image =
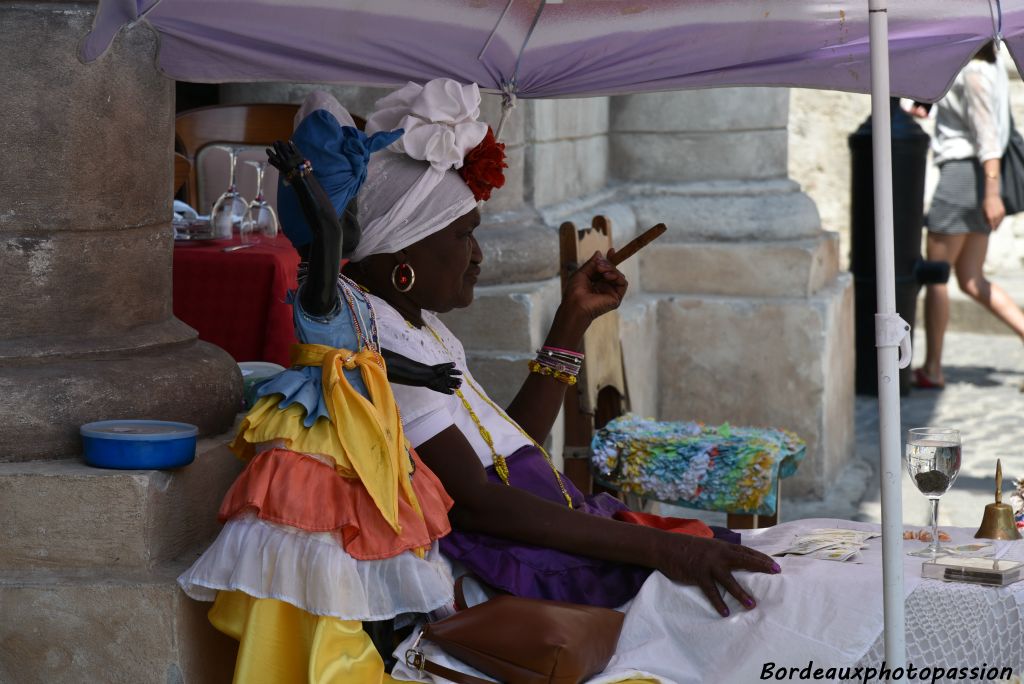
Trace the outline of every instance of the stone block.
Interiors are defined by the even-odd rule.
[[[604,97],[581,99],[544,99],[532,100],[526,105],[529,109],[528,121],[531,127],[528,136],[531,142],[546,142],[604,135],[609,129],[609,99]]]
[[[237,649],[235,641],[215,630],[205,617],[211,604],[192,601],[179,590],[174,578],[186,568],[176,564],[152,573],[112,575],[105,571],[82,573],[0,572],[0,605],[4,619],[0,621],[0,681],[20,684],[102,682],[113,684],[220,684],[231,680]]]
[[[486,350],[490,352],[530,353],[543,342],[560,299],[560,287],[556,279],[535,283],[478,287],[473,305],[464,309],[457,309],[442,315],[442,319],[468,350]]]
[[[196,461],[186,467],[167,471],[145,470],[110,470],[90,467],[77,459],[0,464],[0,519],[5,520],[5,544],[0,547],[0,568],[9,570],[34,568],[44,570],[92,567],[143,569],[179,557],[212,539],[221,527],[216,518],[221,499],[243,464],[224,446],[229,435],[199,442]]]
[[[608,139],[602,135],[569,140],[535,143],[527,150],[525,178],[526,196],[535,206],[540,207],[564,201],[602,189],[607,182],[608,152]]]
[[[787,136],[785,128],[780,129],[654,133],[614,132],[608,135],[610,152],[608,167],[608,174],[614,179],[656,182],[676,181],[687,182],[714,179],[733,180],[783,178],[786,174],[787,152]]]
[[[671,420],[700,420],[706,423],[778,427],[792,430],[807,441],[807,456],[796,475],[784,483],[785,497],[821,496],[841,465],[853,454],[853,404],[852,281],[846,273],[812,297],[801,299],[680,296],[663,298],[659,307],[659,418]]]
[[[849,253],[851,184],[851,162],[847,138],[871,115],[870,96],[866,94],[800,89],[790,89],[790,98],[788,175],[798,183],[817,205],[823,228],[840,232],[842,237],[841,256],[843,265],[848,264]]]
[[[83,423],[108,419],[158,419],[197,424],[202,435],[222,433],[232,425],[241,404],[242,383],[237,364],[226,352],[208,343],[196,342],[82,357],[57,357],[51,360],[15,359],[0,364],[0,394],[5,400],[0,410],[0,462],[63,458],[81,454],[79,428]]]
[[[161,223],[122,230],[114,236],[88,231],[42,233],[14,235],[0,231],[0,271],[3,275],[4,288],[0,288],[0,310],[4,311],[4,325],[0,327],[0,355],[6,339],[44,337],[28,345],[29,340],[19,341],[19,347],[64,346],[67,352],[91,351],[106,345],[125,346],[121,335],[137,336],[144,326],[163,323],[172,316],[171,227],[165,215]],[[174,342],[191,337],[187,328],[181,327]]]
[[[521,145],[507,145],[506,150],[506,161],[509,167],[504,170],[505,182],[501,188],[493,190],[491,197],[483,206],[484,221],[486,225],[489,216],[495,213],[513,211],[521,208],[524,202],[525,187],[524,183],[525,165],[525,147]]]
[[[641,286],[644,291],[733,296],[768,297],[803,297],[812,295],[833,282],[838,272],[838,235],[823,232],[818,240],[809,240],[677,243],[653,244],[638,255],[640,259]]]
[[[658,359],[659,340],[658,317],[659,298],[648,295],[638,295],[623,303],[619,310],[622,350],[625,376],[631,412],[644,417],[655,417],[658,411],[659,375],[661,371]]]
[[[516,353],[478,352],[467,349],[467,363],[473,376],[488,395],[497,405],[503,408],[507,407],[518,392],[529,373],[527,362],[536,356],[533,350]]]
[[[537,216],[530,211],[486,216],[475,234],[480,244],[484,257],[479,285],[488,285],[533,282],[547,279],[558,275],[558,239],[557,232],[542,224]]]
[[[610,104],[610,127],[612,131],[656,133],[687,131],[730,131],[786,128],[788,118],[789,91],[777,88],[749,87],[745,88],[714,88],[674,92],[654,93],[612,97]]]
[[[814,202],[789,179],[761,181],[732,181],[700,182],[671,185],[632,185],[632,203],[638,224],[646,227],[663,221],[670,230],[657,244],[673,241],[684,242],[702,240],[773,240],[816,237],[821,233],[819,217]]]
[[[172,81],[159,74],[154,67],[156,40],[152,31],[136,30],[119,34],[109,52],[92,64],[83,64],[77,59],[79,41],[91,28],[95,4],[2,4],[0,13],[5,39],[0,42],[0,64],[4,64],[4,138],[5,162],[0,170],[0,196],[5,200],[0,212],[0,232],[46,239],[54,231],[105,231],[108,242],[117,243],[124,228],[162,223],[169,219],[171,201],[174,94]]]

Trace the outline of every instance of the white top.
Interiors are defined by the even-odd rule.
[[[497,453],[506,456],[531,443],[505,414],[494,410],[473,388],[483,391],[468,369],[463,345],[440,320],[435,314],[425,311],[421,314],[426,325],[422,328],[413,327],[393,308],[380,298],[370,295],[376,314],[381,347],[429,365],[452,362],[463,372],[462,394],[491,436]],[[490,466],[493,461],[491,450],[483,439],[476,424],[458,396],[443,394],[424,387],[412,387],[393,383],[392,388],[395,399],[399,407],[406,436],[414,448],[427,441],[451,425],[457,426],[470,443],[484,467]],[[441,339],[440,343],[431,330]]]
[[[1010,136],[1009,84],[1007,74],[1002,58],[998,55],[995,63],[974,59],[959,73],[947,95],[936,104],[936,132],[932,144],[936,165],[952,160],[976,158],[981,162],[1002,157]]]

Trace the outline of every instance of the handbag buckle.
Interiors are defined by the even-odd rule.
[[[413,668],[422,674],[424,670],[426,658],[423,651],[418,648],[420,642],[423,637],[423,632],[422,628],[413,643],[405,654],[405,662],[407,666]]]

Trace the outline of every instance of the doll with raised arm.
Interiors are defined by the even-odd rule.
[[[337,101],[326,93],[314,93],[301,108],[292,142],[276,142],[267,157],[281,173],[278,207],[283,229],[302,257],[298,289],[292,299],[298,344],[292,350],[292,368],[263,383],[230,448],[248,464],[227,493],[218,514],[225,527],[212,545],[178,581],[191,598],[215,602],[208,616],[215,627],[240,641],[235,682],[388,682],[382,659],[362,623],[388,620],[404,613],[428,613],[451,604],[453,580],[437,549],[437,540],[451,530],[446,515],[452,503],[440,483],[408,445],[389,381],[452,393],[461,381],[452,364],[426,365],[379,348],[374,308],[365,292],[339,273],[340,258],[359,242],[358,223],[344,219],[343,213],[365,179],[368,157],[400,137],[402,130],[364,135]]]

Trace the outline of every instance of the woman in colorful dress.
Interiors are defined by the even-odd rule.
[[[363,237],[345,271],[369,290],[383,344],[427,365],[454,361],[465,381],[454,397],[407,385],[393,387],[407,437],[456,502],[450,514],[455,531],[442,542],[442,550],[492,587],[520,595],[616,607],[632,597],[654,569],[675,581],[698,585],[721,616],[730,614],[719,586],[749,610],[755,601],[732,575],[735,570],[779,572],[771,558],[740,545],[714,539],[705,527],[701,536],[675,534],[613,519],[624,507],[609,497],[586,500],[557,470],[541,447],[562,405],[566,383],[578,369],[581,337],[594,319],[618,306],[627,288],[626,278],[599,252],[581,266],[566,287],[545,344],[519,394],[504,411],[491,400],[469,372],[463,347],[436,315],[471,304],[483,256],[473,232],[481,221],[477,204],[503,183],[503,149],[487,126],[479,121],[479,88],[440,78],[421,86],[412,83],[381,100],[365,126],[369,134],[401,127],[406,134],[372,159],[355,207]]]

